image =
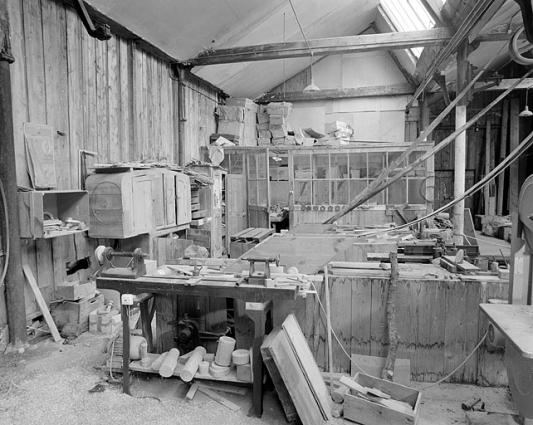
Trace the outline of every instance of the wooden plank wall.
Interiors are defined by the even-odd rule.
[[[80,189],[78,157],[80,150],[98,152],[97,163],[137,160],[179,163],[179,129],[177,116],[178,84],[171,79],[170,64],[140,48],[133,39],[127,39],[114,34],[108,42],[99,41],[89,36],[73,8],[59,0],[10,0],[7,5],[11,27],[11,36],[15,61],[11,66],[14,127],[18,186],[30,187],[24,145],[23,122],[54,126],[56,165],[58,189]],[[92,255],[98,241],[80,235],[44,240],[22,240],[23,261],[29,264],[47,301],[54,299],[54,287],[66,278],[65,266],[66,262]],[[194,108],[188,115],[186,142],[188,151],[195,152],[197,143],[204,145],[215,128],[214,110],[219,94],[207,86],[197,84],[195,80],[187,81],[191,99],[184,105]],[[29,318],[40,314],[31,291],[26,291],[26,310]]]
[[[396,316],[400,342],[397,357],[411,360],[411,377],[412,381],[434,382],[444,377],[463,362],[487,330],[487,321],[479,312],[478,304],[493,299],[507,299],[508,284],[504,283],[445,280],[401,280],[397,292]],[[346,277],[332,276],[330,280],[332,327],[341,342],[333,341],[333,361],[335,372],[350,372],[350,361],[344,352],[365,355],[387,357],[388,341],[386,314],[388,280],[357,277]],[[483,385],[506,385],[507,380],[502,353],[489,353],[484,346],[460,369],[452,375],[449,382],[476,383]],[[320,368],[327,369],[326,318],[316,298],[309,296],[296,306],[296,315]],[[317,283],[318,295],[323,304],[325,299],[324,286]]]

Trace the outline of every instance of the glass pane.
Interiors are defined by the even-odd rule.
[[[350,200],[353,199],[363,191],[367,186],[367,181],[365,180],[351,180],[349,181],[350,185]]]
[[[329,154],[314,154],[313,157],[314,164],[313,173],[313,179],[323,179],[327,178],[328,174],[329,166]]]
[[[254,155],[248,155],[248,178],[251,179],[257,179],[257,165],[256,156]]]
[[[408,202],[411,204],[426,204],[425,198],[425,194],[426,186],[424,183],[425,179],[418,179],[410,178],[408,181]]]
[[[262,180],[257,182],[258,194],[258,203],[255,205],[263,206],[267,206],[268,204],[267,187],[268,183],[266,180]]]
[[[385,167],[385,159],[386,161],[385,153],[377,152],[369,152],[368,155],[368,176],[372,178],[378,177],[381,173]]]
[[[267,168],[266,153],[262,153],[264,154],[257,154],[256,159],[257,162],[258,176],[259,179],[266,179],[267,173]]]
[[[349,156],[350,178],[366,178],[368,173],[367,172],[367,157],[366,153],[350,153]]]
[[[329,195],[329,181],[313,181],[313,204],[315,205],[330,204]]]
[[[409,173],[407,174],[410,176],[425,176],[426,174],[426,161],[424,161]],[[426,152],[419,151],[418,152],[414,152],[409,155],[409,162],[410,164],[422,156]]]
[[[402,152],[389,152],[388,155],[388,166],[392,165],[393,162],[400,156]],[[396,167],[390,174],[391,177],[395,175],[403,170],[405,166],[405,159],[401,164]]]
[[[250,181],[249,179],[248,184],[248,201],[250,205],[258,205],[257,184],[259,183],[256,181]]]
[[[331,181],[332,204],[347,204],[349,201],[349,180],[342,181]]]
[[[349,178],[348,169],[348,158],[347,154],[331,154],[331,159],[330,157],[331,165],[329,178],[334,179],[342,179]]]
[[[311,181],[294,181],[294,200],[295,204],[304,205],[310,205],[312,200],[311,195]]]
[[[242,175],[244,172],[244,163],[243,165],[244,155],[242,154],[230,154],[229,157],[229,173],[232,174],[237,174]]]
[[[294,176],[295,179],[307,180],[311,180],[311,169],[310,154],[293,154]]]
[[[407,203],[406,183],[406,179],[401,179],[396,182],[391,184],[388,188],[388,204],[402,204]]]

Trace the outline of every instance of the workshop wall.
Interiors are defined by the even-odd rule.
[[[89,36],[75,10],[64,2],[57,0],[10,0],[7,4],[10,22],[14,62],[11,66],[14,129],[18,186],[30,187],[24,137],[24,123],[53,126],[57,190],[80,189],[79,150],[85,150],[98,153],[95,163],[105,163],[123,161],[157,161],[177,164],[196,155],[199,146],[208,144],[208,136],[216,127],[214,114],[218,93],[192,77],[180,83],[173,77],[168,59],[157,57],[140,46],[146,46],[144,41],[116,34],[111,24],[113,36],[109,41],[99,41]],[[80,234],[52,239],[22,240],[23,261],[30,265],[46,301],[54,299],[54,287],[66,278],[65,263],[93,254],[97,241]],[[31,291],[26,293],[26,309],[28,318],[40,314]],[[184,132],[182,141],[185,146],[180,154],[180,129]],[[182,118],[177,115],[181,95]]]

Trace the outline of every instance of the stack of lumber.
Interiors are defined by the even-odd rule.
[[[294,421],[297,415],[304,425],[320,425],[332,420],[331,408],[333,403],[323,378],[294,315],[290,314],[280,327],[273,330],[265,340],[261,348],[263,360],[272,378],[286,416],[289,421]]]
[[[251,249],[259,243],[266,239],[274,233],[274,229],[270,228],[248,228],[230,236],[230,258],[238,258]]]

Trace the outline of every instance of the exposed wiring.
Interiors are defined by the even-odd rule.
[[[7,273],[8,265],[9,267],[10,252],[9,221],[7,203],[7,199],[5,193],[4,187],[2,182],[0,179],[0,190],[4,212],[5,221],[5,240],[6,238],[5,246],[5,252],[6,250],[4,267],[2,273],[0,277],[0,286],[3,285]]]

